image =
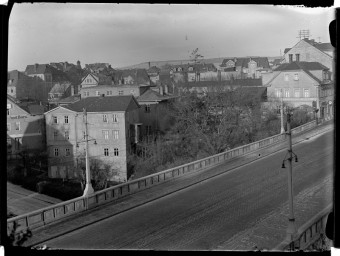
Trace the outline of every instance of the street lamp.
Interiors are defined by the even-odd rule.
[[[284,124],[283,126],[284,121],[283,112],[283,89],[281,89],[281,107],[280,111],[281,115],[281,134],[285,133]]]
[[[293,185],[292,166],[292,162],[293,158],[295,158],[295,162],[299,162],[298,161],[297,155],[292,151],[292,146],[291,125],[291,114],[287,108],[287,126],[288,144],[288,151],[282,163],[282,168],[286,168],[284,164],[287,160],[289,164],[288,175],[288,190],[289,212],[289,216],[288,221],[289,219],[287,230],[287,236],[286,238],[289,242],[293,242],[297,232],[297,227],[296,229],[295,221],[293,203]]]

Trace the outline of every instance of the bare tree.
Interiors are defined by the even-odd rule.
[[[201,63],[200,62],[200,61],[204,56],[199,53],[199,49],[197,47],[196,49],[192,51],[189,57],[192,63],[193,62],[195,64]]]

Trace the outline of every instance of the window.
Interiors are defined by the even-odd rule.
[[[112,95],[112,91],[107,91],[107,95]]]
[[[13,89],[11,89],[11,93],[13,93]]]
[[[118,122],[118,118],[117,114],[113,114],[113,122],[116,123]]]
[[[284,74],[284,81],[289,81],[289,74]]]
[[[276,97],[277,97],[281,98],[282,96],[282,89],[281,88],[277,88],[276,90],[275,88],[275,93]]]
[[[104,156],[109,156],[109,149],[108,148],[104,148]]]
[[[300,97],[300,89],[294,89],[294,97]]]
[[[56,124],[58,123],[58,118],[55,116],[53,116],[53,123]]]
[[[20,122],[16,122],[15,125],[15,130],[20,130]]]
[[[86,134],[84,130],[83,132],[83,140],[87,139],[86,138]]]
[[[118,94],[119,95],[123,95],[124,94],[123,91],[119,91]]]
[[[145,113],[150,113],[150,105],[148,104],[146,105],[145,106]]]
[[[100,96],[100,92],[98,91],[96,91],[96,96]]]
[[[118,139],[119,137],[119,131],[118,130],[114,130],[113,133],[113,139]]]
[[[295,81],[299,80],[299,76],[298,73],[295,73],[294,75],[294,79]]]
[[[308,97],[306,98],[310,97],[309,94],[309,89],[304,89],[304,97]]]
[[[289,63],[293,62],[293,54],[289,54]]]
[[[55,141],[56,140],[57,140],[58,135],[58,131],[54,131],[53,136]]]
[[[71,149],[67,148],[65,150],[65,156],[70,156],[70,150]]]
[[[108,122],[107,115],[105,113],[103,116],[103,122],[107,122],[106,123]]]
[[[290,97],[289,93],[290,95],[289,90],[289,89],[285,89],[285,93],[284,97]]]
[[[69,138],[69,131],[65,131],[65,139],[68,140]]]
[[[146,129],[146,135],[150,135],[151,133],[151,126],[148,126],[147,124]]]
[[[119,154],[118,148],[114,148],[114,156],[118,156]]]
[[[69,123],[68,120],[68,116],[64,116],[64,123]]]
[[[54,148],[54,155],[55,157],[59,156],[59,149],[58,148]]]
[[[300,59],[300,54],[295,54],[296,56],[296,61],[298,62]]]
[[[106,141],[107,140],[109,139],[109,131],[107,130],[103,130],[103,137]]]
[[[10,131],[11,129],[11,124],[7,124],[7,131]]]
[[[85,91],[84,94],[85,98],[87,96],[89,96],[89,91]]]
[[[7,115],[10,115],[10,111],[11,110],[7,109]]]

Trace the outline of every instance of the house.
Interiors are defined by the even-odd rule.
[[[334,92],[334,82],[327,82],[329,83],[324,83],[320,85],[320,89],[319,93],[320,99],[320,118],[328,120],[333,118],[334,116],[335,101]]]
[[[328,68],[317,62],[293,62],[287,63],[281,65],[272,72],[262,76],[263,85],[268,87],[267,92],[268,99],[280,101],[282,100],[293,107],[297,107],[303,105],[313,106],[320,110],[320,88],[322,85],[330,82],[330,73]]]
[[[217,81],[218,79],[218,73],[216,67],[211,63],[201,63],[199,64],[189,64],[187,69],[188,75],[188,82],[205,81]]]
[[[149,75],[151,81],[155,84],[159,81],[159,76],[161,69],[155,66],[150,67],[147,71],[148,76]]]
[[[96,73],[94,74],[105,73],[109,73],[113,71],[115,71],[114,70],[109,63],[95,63],[91,64],[85,64],[85,70],[90,73]]]
[[[55,83],[50,92],[49,91],[49,96],[48,101],[50,106],[55,106],[59,105],[60,100],[74,95],[74,86],[69,82],[65,82],[63,83]]]
[[[112,177],[109,180],[123,182],[128,180],[127,165],[127,157],[140,139],[140,125],[138,112],[140,107],[134,96],[130,96],[94,97],[88,97],[66,106],[59,106],[45,113],[46,127],[46,137],[49,166],[48,175],[52,178],[73,178],[77,177],[79,168],[79,161],[84,158],[86,142],[85,130],[87,126],[88,155],[90,159],[95,159],[100,161],[100,169],[104,165],[110,165]],[[86,119],[84,110],[86,110]]]
[[[142,128],[142,137],[147,138],[150,136],[155,136],[160,133],[164,133],[170,128],[172,124],[172,120],[169,114],[169,108],[174,101],[179,97],[177,96],[164,94],[164,92],[161,88],[160,93],[159,93],[150,88],[137,98],[138,103],[141,107],[139,110],[139,114],[141,123],[143,123]]]
[[[36,64],[32,65],[27,65],[25,72],[26,75],[32,77],[38,77],[42,79],[43,81],[48,82],[52,82],[53,67],[47,64]]]
[[[7,151],[8,157],[13,157],[20,153],[24,152],[24,151],[30,154],[34,153],[36,151],[41,151],[45,150],[45,133],[44,110],[43,106],[39,105],[21,105],[19,101],[7,94]]]
[[[82,88],[94,87],[100,85],[111,85],[113,84],[113,80],[111,76],[100,74],[98,74],[90,73],[83,77],[79,87],[79,91]]]
[[[127,69],[123,70],[115,70],[113,73],[114,84],[117,85],[152,85],[152,83],[148,74],[146,70],[144,69]]]
[[[128,95],[132,95],[135,97],[137,97],[144,93],[150,86],[138,85],[130,84],[132,85],[101,85],[89,87],[84,87],[80,89],[80,94],[82,99],[89,97],[93,97],[105,95],[106,96],[113,96]]]
[[[8,72],[7,85],[7,94],[11,96],[20,100],[23,99],[33,99],[40,98],[38,97],[40,93],[37,88],[38,82],[34,79],[17,70],[13,70],[13,71]]]
[[[184,64],[179,64],[181,65],[176,65],[171,68],[170,73],[171,77],[175,83],[183,83],[188,81],[188,65]]]
[[[275,69],[279,66],[284,62],[284,59],[274,59],[273,61],[269,63],[271,68],[271,69]]]
[[[311,40],[306,38],[301,40],[295,45],[291,48],[286,48],[284,52],[284,57],[285,63],[296,62],[300,61],[305,62],[318,62],[327,67],[331,73],[333,71],[334,59],[334,47],[329,43],[318,43],[311,39]],[[332,76],[333,81],[333,73]]]
[[[233,77],[234,79],[253,78],[260,78],[263,73],[267,73],[270,69],[269,62],[267,57],[254,57],[238,58],[234,58],[224,59],[221,65],[221,80],[229,80],[225,78]]]

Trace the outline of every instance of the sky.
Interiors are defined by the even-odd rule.
[[[88,3],[84,4],[70,3],[23,3],[14,5],[9,19],[8,52],[8,69],[24,71],[27,65],[38,63],[63,62],[75,63],[79,60],[82,66],[91,63],[109,63],[112,67],[117,68],[152,61],[188,59],[190,54],[194,49],[198,48],[200,54],[207,58],[258,56],[270,57],[279,56],[285,49],[293,46],[299,41],[298,30],[310,29],[311,38],[323,42],[330,42],[328,28],[329,24],[334,18],[334,8],[311,8],[292,6],[251,5],[197,5],[189,4],[185,5],[145,4],[98,4]]]

